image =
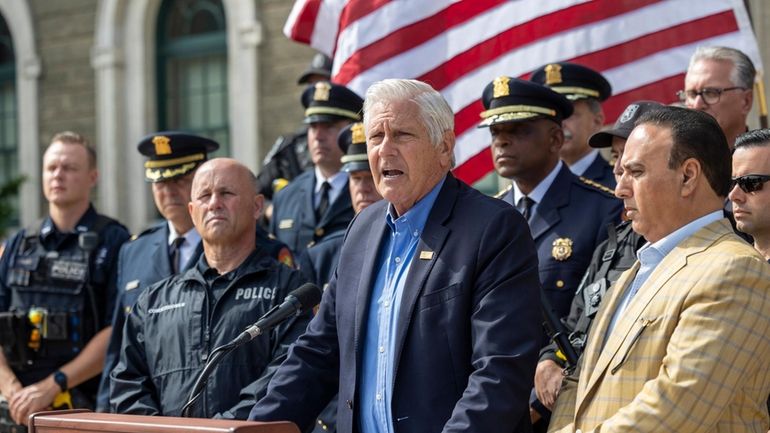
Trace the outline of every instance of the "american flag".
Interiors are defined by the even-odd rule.
[[[455,175],[469,183],[475,182],[493,169],[489,148],[489,131],[476,128],[482,108],[480,97],[485,85],[499,75],[527,77],[537,67],[555,61],[568,61],[580,63],[602,72],[612,84],[614,96],[603,104],[608,121],[613,121],[630,102],[644,98],[669,103],[676,99],[675,92],[681,89],[689,58],[698,45],[716,45],[734,47],[748,54],[761,70],[759,51],[743,0],[345,0],[296,0],[283,32],[293,40],[307,44],[333,57],[333,81],[347,86],[362,95],[370,84],[383,78],[414,78],[427,82],[443,94],[455,113],[457,141]]]

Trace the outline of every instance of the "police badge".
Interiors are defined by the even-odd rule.
[[[552,256],[555,260],[560,261],[566,260],[570,257],[572,253],[572,249],[573,241],[568,238],[557,238],[552,245]]]

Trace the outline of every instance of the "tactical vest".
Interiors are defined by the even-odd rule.
[[[60,365],[75,356],[98,330],[99,316],[93,286],[106,284],[106,270],[94,269],[92,253],[78,246],[61,251],[47,250],[40,240],[40,223],[25,230],[24,237],[10,258],[6,284],[11,291],[9,312],[0,314],[3,327],[13,326],[14,335],[4,332],[2,345],[11,367],[22,370],[43,361],[47,364]],[[95,248],[100,242],[102,231],[115,220],[97,214],[97,220],[91,230],[98,238],[92,243]]]

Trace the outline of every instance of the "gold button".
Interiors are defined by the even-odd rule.
[[[564,287],[565,283],[561,280],[557,280],[556,285],[557,288],[561,288]]]
[[[315,235],[318,237],[320,237],[324,235],[324,229],[322,228],[317,228],[315,231]]]

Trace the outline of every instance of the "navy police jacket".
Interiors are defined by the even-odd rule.
[[[354,215],[350,197],[347,191],[347,183],[343,190],[329,206],[325,214],[321,216],[320,221],[316,221],[314,204],[313,199],[314,195],[315,177],[314,170],[309,170],[300,175],[274,196],[273,205],[274,210],[270,223],[270,232],[279,240],[285,243],[298,256],[308,247],[318,242],[329,234],[346,229]]]
[[[393,357],[392,423],[396,433],[474,432],[506,433],[531,431],[528,402],[539,345],[540,329],[539,288],[536,253],[525,222],[519,213],[503,202],[487,197],[448,174],[420,236],[407,276],[395,330],[395,351]],[[378,270],[377,265],[383,238],[390,235],[386,220],[387,201],[383,200],[361,211],[348,229],[335,275],[324,294],[319,310],[271,382],[269,392],[254,408],[249,418],[265,421],[289,420],[306,430],[338,390],[337,430],[342,433],[359,431],[359,377],[362,373],[361,356],[365,342],[371,292]]]
[[[126,319],[119,363],[111,373],[110,402],[113,410],[119,413],[179,416],[196,379],[214,348],[229,342],[273,307],[282,303],[287,294],[302,284],[304,279],[299,272],[279,263],[258,248],[235,270],[219,278],[232,278],[219,298],[215,299],[203,273],[208,266],[203,255],[196,265],[182,274],[171,277],[149,287],[140,296]],[[236,349],[225,357],[210,378],[206,390],[192,412],[193,416],[206,418],[217,417],[245,419],[252,405],[264,391],[277,366],[283,361],[288,348],[304,330],[309,319],[309,313],[288,320],[273,330]]]
[[[622,201],[614,197],[610,190],[585,179],[574,175],[567,166],[563,165],[529,222],[531,233],[538,251],[540,278],[544,291],[558,317],[568,316],[572,299],[598,245],[607,239],[607,224],[619,224],[623,207]],[[513,190],[508,190],[501,198],[513,206]]]
[[[598,154],[594,160],[582,175],[582,177],[597,182],[602,185],[611,189],[614,189],[616,185],[616,180],[613,171],[613,166],[599,154]]]

